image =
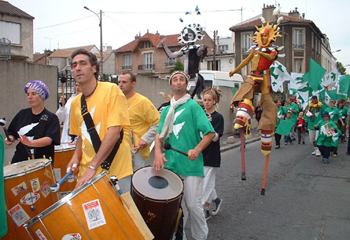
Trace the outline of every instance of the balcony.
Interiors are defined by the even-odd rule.
[[[123,65],[122,68],[122,70],[131,70],[132,69],[132,65]]]
[[[138,74],[143,75],[147,75],[154,74],[155,66],[155,64],[145,64],[141,65],[138,65]]]
[[[293,49],[304,49],[305,48],[305,44],[293,44]]]

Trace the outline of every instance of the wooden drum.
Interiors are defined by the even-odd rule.
[[[30,221],[24,226],[32,238],[40,240],[45,239],[116,239],[120,240],[133,239],[144,239],[139,229],[125,208],[121,199],[112,186],[105,172],[102,172],[81,187],[73,191]]]
[[[55,176],[56,183],[57,182],[59,182],[65,175],[67,171],[67,166],[71,159],[74,153],[75,149],[75,145],[64,144],[60,144],[62,145],[55,146],[54,160],[53,169]],[[77,176],[72,174],[68,178],[60,187],[59,192],[60,196],[64,196],[68,194],[69,192],[73,191],[76,185],[77,181]]]
[[[58,201],[58,193],[51,193],[50,186],[55,183],[54,177],[51,165],[51,161],[46,159],[32,159],[34,160],[25,161],[12,164],[4,167],[4,177],[5,199],[7,209],[8,229],[8,234],[3,237],[2,240],[9,240],[18,239],[22,240],[31,239],[27,233],[23,226],[26,223],[32,218],[53,204]]]
[[[151,167],[144,167],[135,172],[132,178],[132,196],[134,201],[147,225],[157,240],[167,240],[171,239],[174,231],[183,194],[183,183],[181,178],[175,173],[167,169],[162,169],[158,171]]]

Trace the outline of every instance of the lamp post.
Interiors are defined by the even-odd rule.
[[[95,14],[99,19],[100,35],[100,79],[102,82],[103,78],[103,44],[102,35],[103,37],[102,32],[102,10],[100,10],[100,15],[99,15],[87,7],[85,5],[84,8],[85,9]]]
[[[340,52],[342,50],[340,49],[330,52],[333,53]]]

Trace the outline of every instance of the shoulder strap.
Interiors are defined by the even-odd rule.
[[[82,93],[81,100],[81,112],[88,131],[90,135],[92,143],[93,146],[96,153],[97,153],[100,147],[101,143],[100,137],[99,136],[95,128],[95,126],[90,114],[88,111],[86,102],[85,97]],[[110,167],[118,150],[123,138],[123,129],[121,129],[119,138],[108,157],[106,159],[101,165],[102,169],[109,170]]]

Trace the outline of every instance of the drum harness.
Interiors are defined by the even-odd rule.
[[[89,112],[88,111],[85,97],[82,93],[81,100],[81,112],[88,131],[90,135],[92,143],[93,146],[96,153],[97,153],[100,147],[101,143],[100,137],[99,136],[97,132],[92,118]],[[116,154],[123,139],[123,129],[121,129],[120,134],[120,136],[112,150],[112,151],[106,159],[101,165],[101,168],[105,170],[109,171],[111,165]]]

